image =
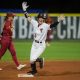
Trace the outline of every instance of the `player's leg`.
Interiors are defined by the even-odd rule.
[[[36,64],[36,60],[33,59],[32,56],[36,55],[35,52],[35,47],[33,42],[31,50],[30,59],[31,71],[28,72],[28,74],[33,74],[33,75],[37,73]]]
[[[44,58],[38,58],[37,57],[36,62],[40,62],[39,63],[41,70],[44,66]]]
[[[13,60],[14,61],[16,65],[18,70],[19,70],[26,66],[26,65],[19,64],[18,60],[17,59],[16,52],[14,46],[12,42],[10,42],[10,44],[8,48],[12,56]]]
[[[6,40],[4,41],[5,40],[1,40],[1,42],[0,47],[1,45],[0,52],[0,59],[1,59],[3,55],[4,55],[7,49],[8,45]],[[1,71],[3,69],[1,68],[0,68]]]
[[[1,44],[0,53],[0,60],[5,53],[8,47],[8,45],[7,41],[1,40]]]
[[[40,68],[43,68],[44,66],[44,58],[39,58],[39,57],[44,51],[46,47],[45,43],[41,43],[43,44],[40,44],[40,46],[37,52],[38,53],[37,57],[36,62],[39,62],[40,66]]]
[[[31,71],[28,72],[28,74],[32,74],[33,75],[37,73],[36,64],[36,62],[34,61],[30,63],[31,67]]]
[[[44,51],[46,46],[45,47],[45,43],[35,44],[35,43],[32,45],[30,57],[30,62],[35,62],[33,61],[37,62],[37,60],[40,64],[40,68],[42,68],[44,64],[43,58],[39,58],[39,57],[43,52]]]

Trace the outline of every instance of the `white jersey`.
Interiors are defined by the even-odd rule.
[[[36,20],[32,19],[30,20],[32,21],[30,21],[33,27],[34,33],[33,31],[34,39],[31,50],[30,58],[30,62],[32,62],[36,61],[36,60],[44,51],[46,47],[45,41],[47,36],[47,31],[51,28],[48,26],[51,26],[45,23],[41,24],[38,28],[38,22]],[[38,41],[39,43],[35,42]],[[42,43],[40,43],[40,42],[41,42]]]
[[[31,23],[34,28],[33,27],[34,33],[33,32],[34,36],[34,40],[36,40],[40,42],[44,42],[45,41],[47,36],[47,31],[51,28],[48,26],[51,26],[45,23],[41,24],[38,28],[38,22],[37,21],[32,19],[31,22]]]

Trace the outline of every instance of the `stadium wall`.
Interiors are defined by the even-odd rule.
[[[65,15],[65,20],[59,23],[57,27],[54,29],[52,30],[55,30],[55,33],[53,33],[53,37],[51,38],[56,39],[80,39],[80,14],[67,14],[69,13],[63,15]],[[20,13],[16,14],[17,15],[14,19],[14,25],[13,38],[16,39],[32,39],[33,35],[33,29],[32,25],[28,22],[26,18],[25,18],[23,13],[18,14]],[[7,14],[3,13],[0,13],[0,34],[2,31],[2,27],[4,19],[4,16]],[[61,14],[58,13],[56,14],[49,14],[49,16],[51,16],[54,20],[55,22],[57,19],[57,17]],[[31,13],[33,14],[29,14],[33,17],[32,18],[36,19],[37,14]]]

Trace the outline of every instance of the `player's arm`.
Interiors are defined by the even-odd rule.
[[[29,6],[28,7],[27,2],[23,2],[22,4],[22,8],[24,12],[24,14],[28,21],[34,26],[38,24],[36,20],[31,18],[28,13],[27,10],[27,9]]]
[[[58,17],[58,21],[50,25],[50,28],[56,27],[59,23],[59,22],[64,20],[64,15],[62,14]]]
[[[31,22],[32,19],[26,11],[24,14],[28,21]]]
[[[27,2],[23,2],[22,4],[22,8],[24,12],[25,17],[27,18],[30,23],[32,19],[29,15],[27,11],[27,9],[29,6],[28,7]]]
[[[59,23],[58,21],[50,25],[50,28],[56,27]]]

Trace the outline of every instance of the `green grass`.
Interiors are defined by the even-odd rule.
[[[51,44],[48,48],[47,46],[46,49],[42,55],[44,57],[45,57],[46,60],[80,60],[80,41],[78,40],[59,40],[51,42]],[[32,42],[30,41],[20,40],[22,41],[14,41],[14,43],[17,54],[18,59],[24,61],[25,60],[29,60],[31,46]],[[9,52],[8,50],[3,57],[2,59],[3,61],[6,60],[11,60],[12,62],[12,58],[10,53]]]

